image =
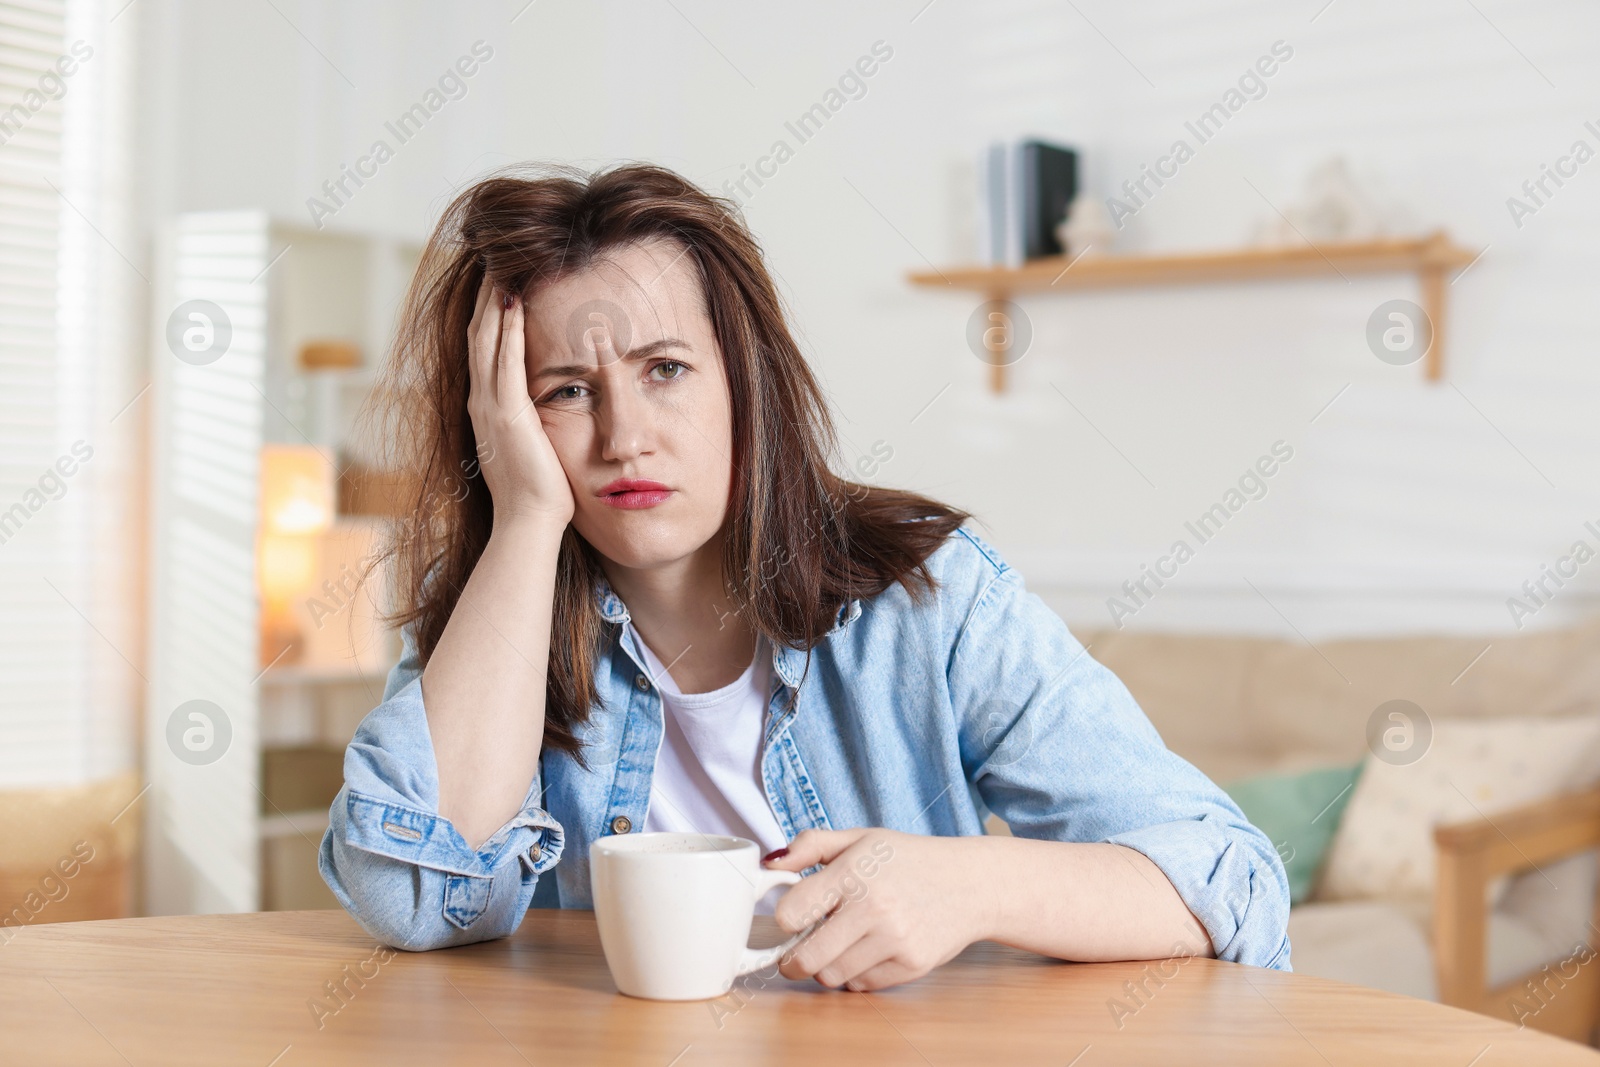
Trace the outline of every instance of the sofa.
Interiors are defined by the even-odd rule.
[[[1438,775],[1444,740],[1509,726],[1518,734],[1549,733],[1549,728],[1600,729],[1600,623],[1599,619],[1579,626],[1512,635],[1410,636],[1308,642],[1292,638],[1073,629],[1092,655],[1122,678],[1170,747],[1225,787],[1244,778],[1323,766],[1360,764],[1357,790],[1398,778],[1407,785],[1424,780],[1421,771],[1374,767],[1377,710],[1398,698],[1425,710],[1438,751],[1422,755],[1414,766]],[[1600,966],[1589,966],[1591,934],[1600,934],[1600,911],[1596,910],[1596,846],[1600,846],[1600,753],[1587,747],[1571,756],[1526,758],[1518,804],[1494,806],[1463,791],[1451,801],[1471,816],[1431,827],[1431,841],[1418,840],[1412,882],[1429,892],[1360,892],[1359,878],[1345,874],[1343,892],[1332,892],[1327,869],[1289,918],[1294,970],[1485,1012],[1586,1042],[1600,1020]],[[1357,855],[1382,829],[1370,813],[1357,820],[1360,795],[1349,801],[1329,854]],[[1483,759],[1513,759],[1497,741]]]

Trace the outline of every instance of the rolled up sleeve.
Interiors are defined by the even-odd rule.
[[[1075,639],[1059,616],[1025,586],[1019,574],[992,556],[997,571],[973,603],[952,654],[949,675],[952,703],[959,717],[964,768],[982,800],[1020,837],[1120,844],[1143,853],[1161,869],[1208,934],[1218,959],[1289,971],[1289,887],[1281,861],[1267,836],[1252,825],[1226,793],[1190,763],[1170,751],[1122,682]]]
[[[563,827],[537,803],[544,789],[537,770],[521,809],[475,851],[449,820],[439,815],[437,770],[421,690],[421,670],[409,627],[402,632],[404,651],[385,686],[384,701],[363,719],[344,755],[344,783],[333,803],[318,857],[319,872],[341,904],[372,937],[401,949],[420,951],[492,939],[513,933],[528,909],[539,877],[559,860],[564,842]]]

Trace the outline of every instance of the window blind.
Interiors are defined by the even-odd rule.
[[[123,769],[134,761],[135,715],[142,680],[132,570],[141,542],[134,502],[139,416],[112,417],[138,390],[140,339],[133,310],[145,285],[127,227],[125,165],[131,90],[125,42],[134,22],[128,15],[112,27],[100,0],[0,0],[0,788],[82,782]]]

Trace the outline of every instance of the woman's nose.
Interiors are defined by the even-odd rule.
[[[602,446],[602,458],[608,461],[625,461],[643,453],[654,451],[654,415],[647,400],[624,382],[606,389],[598,406],[597,415]]]

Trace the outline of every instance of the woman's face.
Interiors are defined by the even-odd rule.
[[[681,245],[658,239],[617,248],[591,268],[542,289],[527,305],[526,358],[529,391],[545,431],[565,471],[575,499],[574,526],[603,557],[625,568],[646,568],[683,559],[711,541],[722,527],[730,493],[732,442],[731,404],[720,350],[705,308],[695,265]],[[615,495],[616,482],[627,479],[658,483],[666,492]]]

